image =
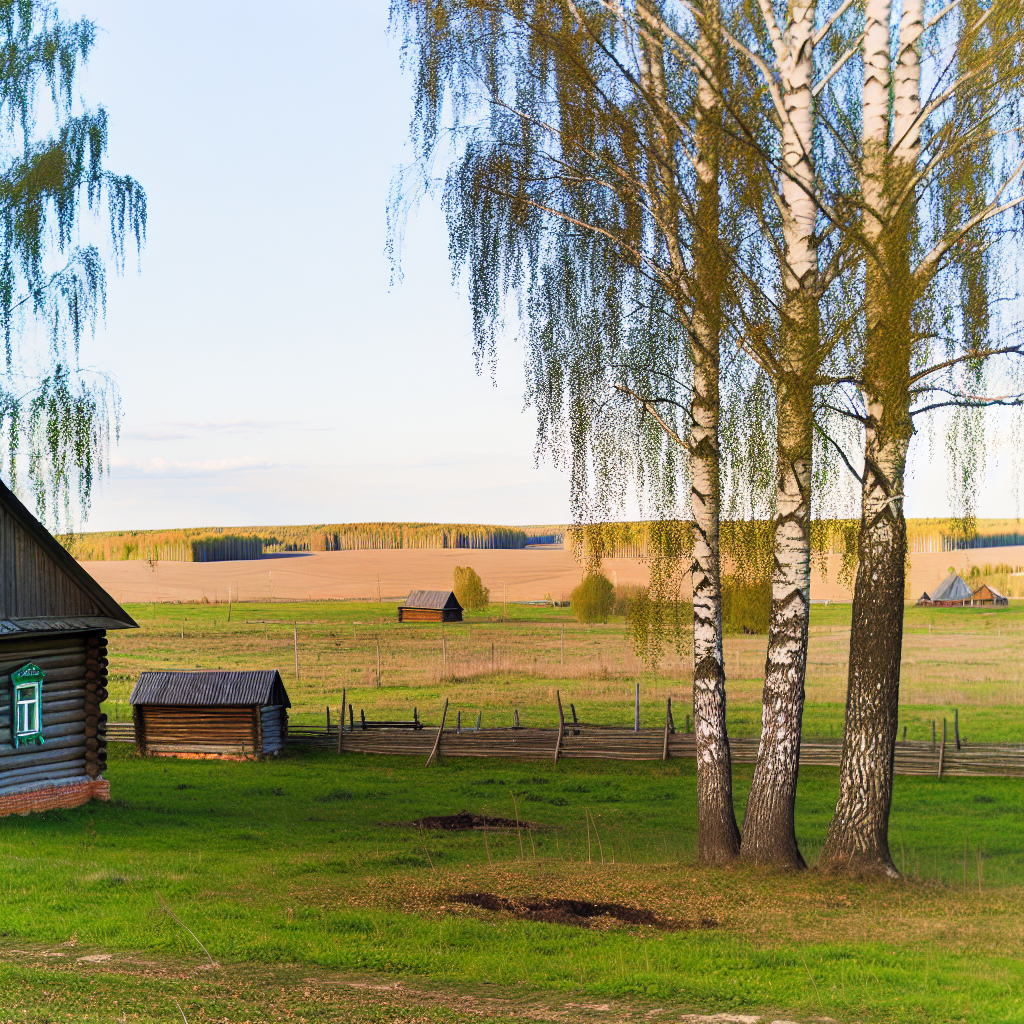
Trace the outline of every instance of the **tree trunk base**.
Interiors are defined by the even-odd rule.
[[[844,877],[856,879],[868,879],[887,878],[895,881],[903,878],[893,863],[891,858],[888,854],[851,851],[845,855],[839,851],[830,851],[826,848],[818,862],[817,868],[822,874],[832,877]]]

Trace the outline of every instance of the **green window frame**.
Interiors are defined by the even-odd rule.
[[[11,674],[11,720],[12,740],[15,747],[30,744],[43,745],[42,704],[42,690],[44,679],[44,672],[37,665],[30,663]]]

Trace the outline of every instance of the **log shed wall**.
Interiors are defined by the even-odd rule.
[[[170,756],[181,754],[225,754],[237,756],[252,756],[261,753],[259,708],[251,706],[216,706],[212,707],[135,705],[136,720],[142,722],[142,735],[135,733],[141,752],[147,755]]]
[[[99,779],[106,766],[106,717],[99,708],[106,695],[107,662],[105,634],[101,631],[85,634],[58,634],[0,639],[0,815],[11,812],[5,806],[4,796],[56,784],[63,786],[79,783],[78,789],[89,789],[89,783]],[[11,704],[11,674],[31,662],[43,670],[41,720],[42,743],[15,746],[13,735],[13,710]],[[16,813],[24,801],[12,805]]]

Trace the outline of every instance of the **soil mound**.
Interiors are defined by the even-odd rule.
[[[495,912],[505,913],[520,919],[588,928],[610,920],[625,924],[642,926],[669,931],[677,931],[695,927],[704,928],[716,927],[717,922],[708,918],[703,919],[696,925],[661,918],[650,910],[614,903],[558,898],[510,898],[488,893],[462,893],[449,897],[449,902],[465,904]]]
[[[425,817],[412,822],[413,826],[425,829],[454,830],[483,830],[486,822],[486,829],[514,829],[518,828],[536,830],[542,827],[539,823],[496,817],[479,815],[464,810],[454,815],[434,816]]]

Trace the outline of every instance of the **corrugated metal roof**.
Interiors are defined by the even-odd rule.
[[[462,607],[456,598],[453,591],[414,591],[409,594],[404,606],[411,608],[440,609],[450,608],[461,610]]]
[[[971,590],[960,576],[956,574],[950,574],[930,592],[931,601],[936,602],[946,602],[970,600],[972,596]]]
[[[132,705],[141,704],[189,706],[248,705],[278,705],[291,706],[278,670],[240,671],[141,672],[129,699]]]

